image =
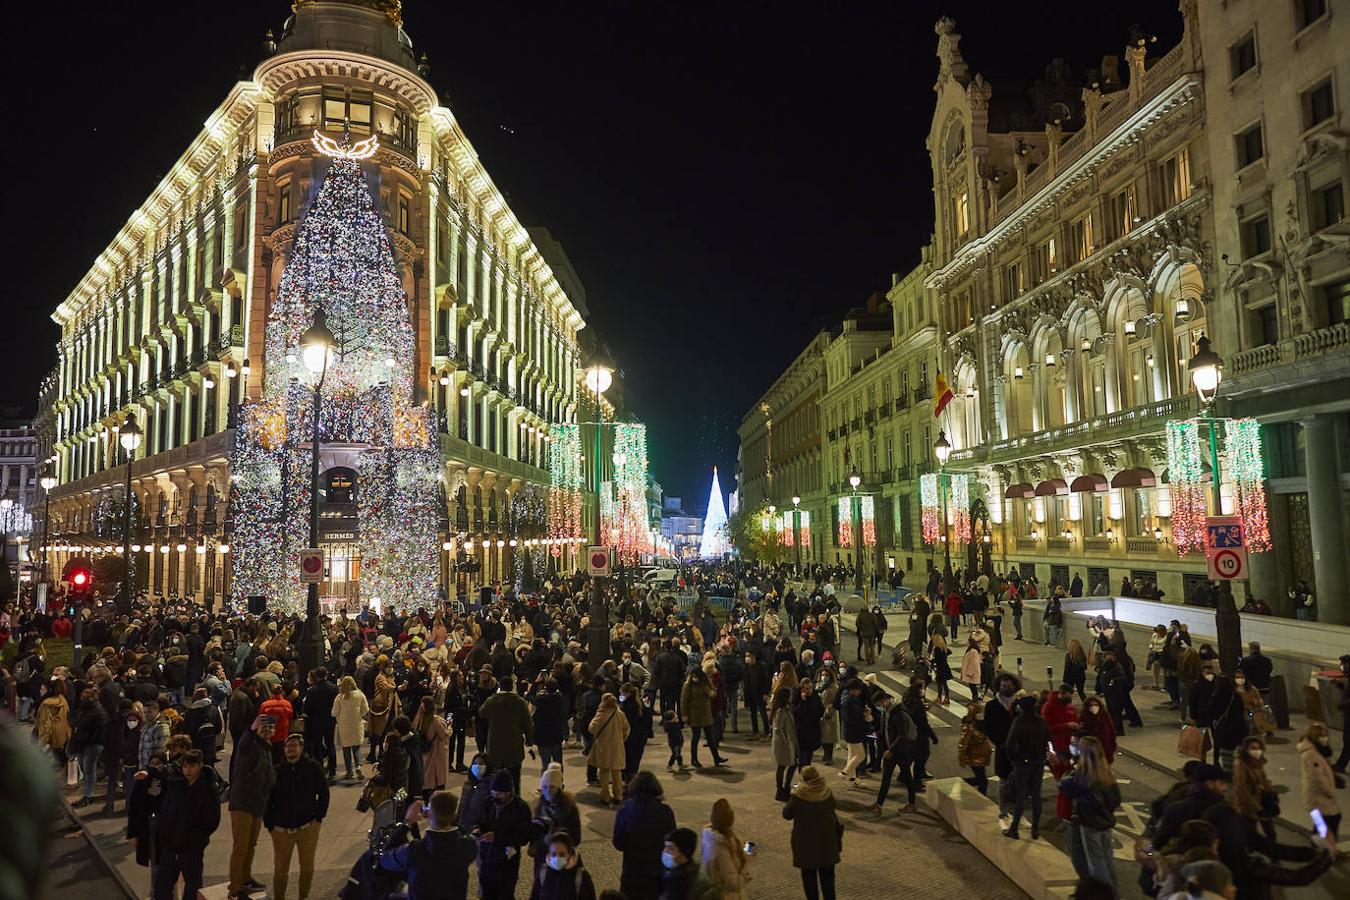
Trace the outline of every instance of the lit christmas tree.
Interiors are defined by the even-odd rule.
[[[727,514],[721,490],[716,467],[714,467],[709,499],[700,546],[700,558],[720,558],[731,551],[726,532]]]
[[[438,571],[437,485],[441,459],[428,411],[413,405],[414,337],[405,293],[398,276],[389,238],[359,162],[376,152],[374,137],[347,148],[315,133],[315,146],[334,160],[298,232],[266,328],[263,396],[243,409],[232,459],[234,536],[232,542],[235,603],[259,594],[284,611],[303,610],[305,589],[299,581],[299,553],[309,544],[310,468],[314,375],[302,363],[298,341],[321,307],[340,344],[323,376],[319,434],[326,458],[357,470],[356,504],[361,548],[360,584],[363,599],[397,607],[414,606],[434,596]]]

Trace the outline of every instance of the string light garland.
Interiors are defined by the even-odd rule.
[[[295,240],[264,334],[265,376],[261,398],[243,408],[232,457],[233,571],[235,599],[262,594],[278,609],[296,613],[304,607],[305,586],[299,583],[299,553],[309,543],[310,455],[316,429],[322,443],[342,443],[358,469],[357,515],[362,543],[361,588],[363,597],[413,606],[435,597],[440,547],[437,504],[440,456],[428,410],[413,403],[414,338],[407,303],[387,232],[358,161],[374,155],[379,145],[373,137],[349,146],[316,135],[315,147],[333,159]],[[322,308],[341,345],[327,366],[318,423],[313,421],[312,373],[300,363],[299,338],[312,323],[317,308]]]
[[[837,509],[838,513],[838,546],[842,548],[849,548],[853,546],[851,497],[843,496],[838,499]]]
[[[779,515],[779,524],[780,544],[787,547],[795,547],[795,536],[793,532],[792,512],[785,512]]]
[[[810,522],[810,512],[804,509],[799,511],[799,541],[802,547],[811,547]]]
[[[873,496],[869,494],[860,496],[861,520],[863,545],[870,547],[876,545],[875,505]]]
[[[1238,516],[1242,519],[1246,546],[1249,552],[1266,552],[1272,548],[1264,486],[1264,467],[1259,424],[1254,418],[1224,419],[1225,435],[1223,461],[1223,469],[1235,483]]]
[[[616,462],[611,527],[617,530],[616,548],[620,562],[627,564],[636,564],[642,554],[651,552],[652,547],[649,527],[646,494],[648,471],[646,426],[639,423],[616,423],[615,428],[614,457]]]
[[[954,540],[964,543],[970,543],[972,532],[972,524],[970,514],[969,487],[969,475],[962,473],[957,473],[946,476],[950,479],[951,491],[949,511],[953,524]]]
[[[941,513],[939,499],[938,476],[932,473],[920,475],[921,535],[923,543],[927,545],[932,545],[938,543],[941,533]]]
[[[582,491],[584,484],[580,432],[576,424],[562,424],[553,427],[553,450],[550,456],[550,484],[548,502],[548,551],[555,559],[562,556],[565,543],[582,535]]]
[[[1184,556],[1193,551],[1204,552],[1206,534],[1205,479],[1201,454],[1197,420],[1167,422],[1166,429],[1169,479],[1171,499],[1171,522],[1173,543],[1179,556]]]

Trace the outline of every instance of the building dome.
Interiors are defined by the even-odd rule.
[[[277,47],[278,55],[308,50],[348,51],[382,59],[416,73],[416,64],[411,40],[402,27],[401,0],[293,0],[293,14],[287,21]]]

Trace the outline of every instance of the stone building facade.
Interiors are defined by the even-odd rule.
[[[493,571],[510,571],[509,538],[542,532],[542,523],[520,522],[521,496],[546,491],[549,427],[575,419],[583,299],[572,297],[483,168],[456,118],[425,80],[427,60],[415,58],[398,2],[300,0],[282,35],[249,80],[237,82],[196,139],[52,315],[61,328],[58,359],[41,411],[61,485],[52,492],[53,542],[92,552],[121,545],[121,525],[107,518],[110,500],[120,504],[126,461],[116,434],[134,416],[145,436],[130,466],[140,517],[135,539],[150,565],[142,566],[143,585],[155,594],[192,594],[208,601],[224,593],[230,523],[228,458],[238,406],[261,391],[264,325],[300,221],[329,161],[311,146],[312,134],[379,136],[380,152],[366,164],[367,179],[388,224],[417,339],[414,365],[418,395],[437,411],[444,467],[446,565],[484,540]],[[332,540],[332,589],[347,594],[359,574],[359,547]]]

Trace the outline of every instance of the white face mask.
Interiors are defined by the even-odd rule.
[[[483,773],[483,768],[480,764],[475,764],[471,766],[471,771],[472,775],[476,778],[481,778]]]
[[[556,871],[560,871],[566,868],[568,860],[567,856],[559,856],[555,854],[550,854],[547,858],[547,865],[552,869]]]
[[[1254,759],[1262,759],[1264,755],[1264,751],[1259,748],[1254,748],[1249,751],[1249,755]]]
[[[1099,714],[1100,710],[1100,706],[1094,704],[1089,707],[1089,711],[1094,715]]]
[[[672,869],[676,868],[678,864],[675,859],[672,853],[668,851],[663,851],[661,855],[661,859],[663,866],[667,869]]]
[[[1215,675],[1212,673],[1205,673],[1204,679],[1208,681],[1212,681],[1215,679]]]

